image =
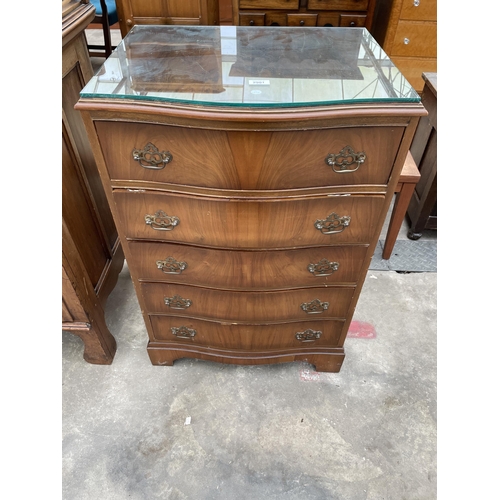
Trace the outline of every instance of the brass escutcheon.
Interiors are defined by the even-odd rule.
[[[164,297],[164,302],[165,304],[173,309],[186,309],[191,306],[192,302],[190,299],[185,299],[183,298],[179,295],[175,295],[172,297]]]
[[[309,314],[319,314],[328,309],[329,305],[329,302],[323,302],[318,299],[314,299],[314,300],[308,303],[304,303],[300,306],[302,310]]]
[[[182,261],[178,261],[171,256],[164,260],[159,260],[155,262],[157,266],[163,273],[168,274],[181,274],[183,270],[187,269],[187,263]]]
[[[196,334],[197,333],[195,329],[190,329],[185,326],[180,326],[182,327],[172,327],[171,330],[172,334],[178,338],[187,339],[193,339]]]
[[[338,154],[329,154],[325,159],[326,164],[332,167],[332,170],[337,173],[350,173],[355,172],[366,159],[366,154],[362,152],[355,153],[351,146],[346,145]],[[356,168],[347,168],[354,164],[357,164]]]
[[[351,217],[349,216],[340,216],[333,211],[326,219],[321,219],[317,220],[314,224],[316,228],[326,235],[339,233],[343,231],[344,229],[350,225]]]
[[[132,153],[133,159],[139,163],[143,168],[158,170],[163,169],[165,165],[171,162],[173,158],[172,154],[168,151],[159,151],[157,147],[151,143],[149,143],[142,149],[133,149]]]
[[[159,210],[153,215],[145,214],[145,223],[151,227],[156,230],[160,230],[169,231],[174,229],[174,227],[178,225],[180,221],[178,217],[174,216],[169,216],[163,210]]]
[[[318,277],[328,276],[332,274],[338,270],[339,264],[338,262],[330,262],[327,258],[323,258],[317,264],[310,263],[308,267],[308,271]]]
[[[323,332],[319,331],[315,331],[311,329],[308,329],[303,332],[297,332],[295,336],[296,336],[296,339],[302,342],[312,342],[320,338]]]

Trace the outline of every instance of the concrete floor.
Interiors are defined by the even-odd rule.
[[[432,500],[437,497],[436,382],[437,276],[436,272],[404,273],[369,270],[354,319],[367,327],[367,335],[350,335],[345,343],[346,357],[340,374],[318,373],[307,363],[241,367],[187,359],[175,361],[173,368],[152,366],[146,352],[147,335],[126,264],[106,305],[106,321],[119,346],[111,366],[90,365],[83,360],[83,345],[78,337],[62,332],[62,499],[67,500],[176,500],[235,499],[270,500],[319,499],[360,500]],[[423,237],[436,241],[436,232],[428,232]],[[404,224],[398,237],[403,240],[407,228]]]
[[[274,499],[425,500],[436,499],[436,273],[401,274],[389,271],[369,271],[354,319],[374,327],[371,336],[347,338],[345,362],[339,374],[318,373],[307,363],[241,367],[187,359],[175,361],[173,368],[152,366],[146,352],[146,332],[126,265],[106,306],[107,322],[119,345],[112,366],[90,365],[83,360],[81,339],[63,331],[62,356],[63,437],[62,450],[63,500],[237,499]]]

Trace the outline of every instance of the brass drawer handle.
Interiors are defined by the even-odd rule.
[[[319,277],[328,276],[332,274],[338,270],[339,264],[338,262],[331,262],[327,259],[323,258],[317,264],[310,263],[307,270],[315,276]]]
[[[337,173],[350,173],[355,172],[366,159],[366,154],[362,152],[355,153],[353,149],[349,146],[345,146],[338,154],[330,154],[324,159],[327,165],[331,166],[333,171]],[[354,164],[356,164],[356,168],[347,168]]]
[[[153,229],[158,230],[169,231],[174,229],[178,225],[180,221],[178,217],[174,216],[169,216],[163,210],[159,210],[153,215],[145,214],[145,223],[153,228]]]
[[[320,338],[323,332],[319,331],[315,331],[311,329],[308,329],[303,332],[297,332],[295,336],[296,336],[296,339],[302,342],[312,342]]]
[[[168,274],[181,274],[183,270],[187,269],[187,263],[178,261],[172,257],[168,257],[168,258],[164,260],[159,260],[155,262],[157,266],[163,273]]]
[[[350,225],[351,216],[340,216],[333,211],[326,219],[318,219],[314,224],[316,228],[326,235],[339,233],[343,231],[344,229]]]
[[[178,309],[183,310],[189,308],[193,302],[189,299],[185,299],[183,298],[179,295],[175,295],[172,297],[164,297],[164,302],[165,304],[173,309]]]
[[[170,163],[173,158],[172,154],[168,151],[164,151],[160,152],[157,147],[152,144],[153,143],[148,143],[142,150],[138,149],[134,149],[132,152],[133,159],[136,161],[144,168],[156,170],[160,170],[164,168],[166,164]]]
[[[197,333],[195,329],[190,329],[185,326],[180,326],[182,327],[172,327],[171,330],[172,334],[178,338],[187,339],[193,339],[196,334]]]
[[[306,303],[301,304],[301,309],[305,312],[309,314],[319,314],[328,309],[329,307],[329,302],[323,302],[318,299],[314,299],[313,301]]]

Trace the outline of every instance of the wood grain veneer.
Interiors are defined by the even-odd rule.
[[[386,184],[404,131],[404,127],[366,127],[309,131],[255,132],[220,131],[145,124],[102,122],[96,124],[112,179],[131,179],[141,181],[168,182],[174,184],[202,186],[225,189],[280,189],[353,184]],[[324,161],[329,154],[339,154],[348,144],[355,153],[362,152],[367,156],[362,168],[351,174],[337,173]],[[150,142],[161,152],[169,152],[173,159],[160,171],[142,167],[133,157],[132,152],[137,149],[144,150]],[[204,168],[199,169],[201,160]],[[383,143],[385,148],[378,147]]]
[[[329,320],[321,319],[312,321],[265,324],[224,323],[181,317],[151,315],[151,321],[154,333],[154,340],[159,342],[164,341],[186,344],[185,339],[178,339],[172,332],[172,328],[178,328],[183,326],[196,331],[196,335],[189,341],[189,346],[195,345],[216,348],[234,349],[239,351],[250,350],[264,350],[290,348],[300,349],[309,344],[297,339],[296,334],[311,329],[322,332],[321,336],[313,342],[315,347],[330,347],[338,344],[344,324],[344,320]]]
[[[266,249],[293,248],[309,246],[327,246],[346,243],[368,244],[374,237],[380,212],[384,203],[384,196],[330,196],[326,194],[310,199],[270,199],[265,200],[219,199],[142,191],[127,191],[115,190],[114,200],[126,239],[160,240],[189,243],[203,246],[242,249]],[[351,218],[350,224],[341,232],[334,234],[325,234],[314,225],[319,220],[326,220],[332,212],[341,217],[347,216]],[[145,222],[145,215],[154,215],[160,210],[180,220],[173,230],[156,230]]]
[[[257,251],[239,251],[220,249],[211,249],[180,244],[131,241],[127,244],[131,250],[131,260],[129,264],[136,269],[139,281],[179,283],[224,289],[240,290],[253,289],[258,290],[326,286],[340,284],[355,284],[360,278],[361,268],[366,255],[368,245],[358,245],[319,247],[309,247],[305,249]],[[327,275],[318,275],[308,269],[324,260],[338,264],[338,268]],[[172,274],[169,267],[162,267],[161,263],[170,257],[185,264],[186,268],[176,274]]]

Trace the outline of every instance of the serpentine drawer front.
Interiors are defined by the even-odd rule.
[[[425,113],[418,97],[365,29],[299,27],[318,22],[326,16],[356,15],[365,16],[369,0],[309,1],[309,13],[288,0],[281,0],[263,13],[266,24],[276,14],[299,26],[291,28],[160,26],[135,26],[84,90],[78,103],[114,217],[144,319],[150,360],[154,365],[172,365],[176,359],[188,357],[222,363],[259,364],[307,361],[319,371],[339,371],[345,356],[344,344],[356,304],[419,117]],[[258,4],[239,0],[241,9]]]
[[[332,185],[387,184],[394,160],[404,131],[404,127],[362,127],[308,131],[268,132],[230,132],[145,124],[104,122],[96,124],[110,173],[110,179],[160,182],[172,184],[208,187],[224,189],[281,189],[315,187]]]
[[[151,320],[154,333],[154,341],[167,341],[181,343],[189,342],[189,346],[196,345],[209,347],[239,350],[292,348],[299,349],[306,347],[326,347],[338,345],[342,329],[345,322],[341,320],[320,320],[304,322],[294,322],[267,324],[224,323],[187,318],[166,316],[152,315]]]
[[[135,269],[139,281],[167,282],[235,290],[258,289],[262,290],[313,287],[341,284],[354,284],[359,280],[368,245],[331,246],[327,247],[310,247],[305,249],[256,251],[241,251],[214,249],[179,244],[130,241],[132,259],[128,264]]]
[[[250,291],[240,292],[211,289],[190,286],[149,283],[142,283],[141,290],[147,310],[154,314],[163,314],[189,316],[200,318],[225,321],[252,322],[284,321],[291,320],[304,320],[312,317],[331,318],[345,318],[355,287],[340,288],[342,287],[317,288],[271,291]]]
[[[128,192],[116,191],[113,196],[127,239],[164,240],[217,247],[271,249],[349,243],[367,244],[372,240],[385,198],[384,196],[370,196],[358,195],[334,196],[325,195],[304,199],[274,198],[252,199],[222,199],[192,196],[184,196],[136,190]]]

